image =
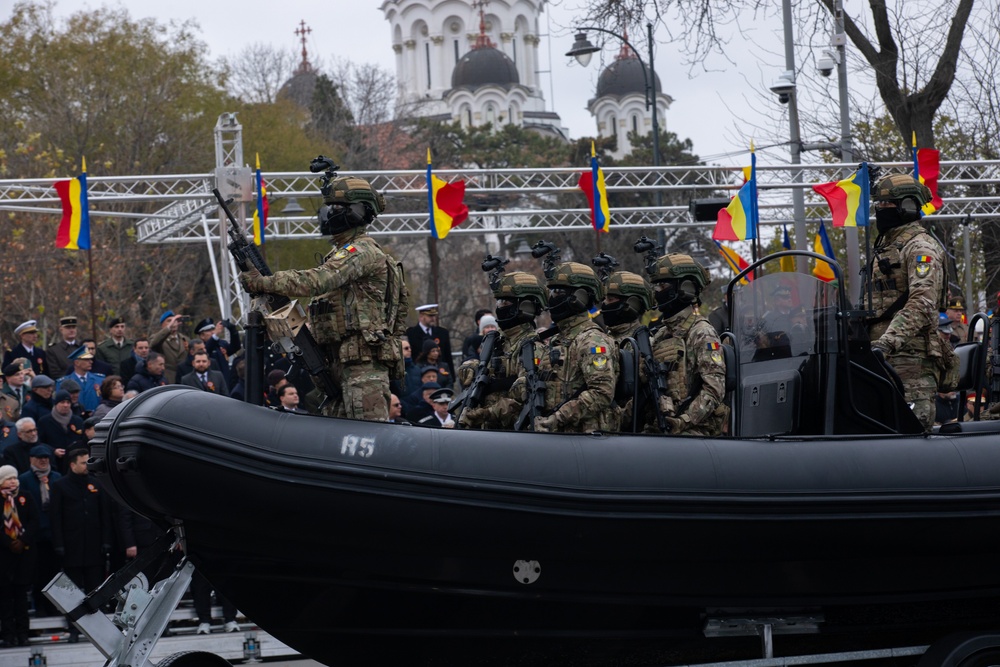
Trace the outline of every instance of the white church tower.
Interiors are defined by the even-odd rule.
[[[594,97],[588,102],[588,109],[596,119],[598,136],[603,137],[618,136],[617,149],[612,154],[616,159],[620,159],[632,151],[628,137],[629,131],[643,137],[652,133],[652,109],[646,109],[646,75],[643,65],[629,48],[623,44],[617,57],[600,73]],[[673,100],[670,96],[662,92],[659,77],[654,75],[655,99],[657,104],[658,122],[662,134],[666,129],[666,112]]]
[[[417,115],[462,123],[464,127],[489,123],[499,126],[510,123],[565,138],[566,133],[557,114],[547,109],[539,80],[539,18],[547,0],[385,0],[381,8],[391,27],[393,48],[396,55],[396,73],[401,103],[412,107]]]

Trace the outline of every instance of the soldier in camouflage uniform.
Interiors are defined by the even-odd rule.
[[[601,313],[609,333],[620,349],[624,340],[634,336],[639,328],[643,326],[640,319],[647,310],[651,309],[653,304],[650,286],[642,276],[628,271],[617,271],[609,275],[605,284],[606,295],[601,307]],[[631,432],[633,423],[632,412],[633,396],[628,393],[623,396],[617,396],[616,400],[621,413],[619,430]],[[644,365],[640,363],[638,376],[635,381],[641,386],[646,382],[646,373]],[[637,348],[634,353],[640,354]]]
[[[355,419],[386,421],[388,417],[390,368],[395,372],[402,360],[401,343],[392,323],[387,322],[387,293],[394,262],[367,233],[367,226],[385,207],[384,198],[365,180],[354,177],[340,177],[333,180],[324,194],[325,207],[320,210],[321,233],[331,236],[332,250],[315,269],[281,271],[266,277],[253,270],[241,274],[240,279],[247,291],[281,294],[291,297],[311,296],[309,315],[312,334],[325,353],[333,376],[341,385],[343,400],[328,401],[323,411],[326,416],[344,416]]]
[[[537,277],[527,272],[515,271],[501,276],[492,292],[496,300],[496,316],[501,336],[495,349],[490,371],[490,382],[481,406],[464,409],[459,420],[459,427],[512,430],[522,407],[524,394],[523,387],[513,388],[513,383],[526,372],[522,362],[522,346],[531,346],[533,363],[538,364],[544,349],[535,331],[535,318],[548,306],[546,292]],[[464,386],[469,386],[480,363],[479,358],[466,361],[459,369],[459,377]]]
[[[682,254],[669,254],[657,259],[650,276],[657,305],[663,316],[652,340],[653,354],[658,364],[665,364],[669,369],[667,377],[668,396],[662,398],[661,409],[666,416],[670,433],[703,436],[721,436],[729,411],[723,402],[725,395],[725,363],[718,334],[707,318],[699,314],[700,294],[711,281],[708,271],[689,256]],[[650,421],[648,430],[659,431],[656,422]]]
[[[928,429],[933,426],[938,373],[945,351],[937,332],[938,312],[944,305],[944,270],[941,246],[928,234],[920,223],[919,208],[930,200],[930,189],[906,175],[894,174],[881,178],[872,193],[879,235],[876,239],[870,277],[873,290],[873,316],[867,323],[872,349],[881,351],[903,381],[905,395],[919,421]]]
[[[618,429],[618,413],[614,401],[618,370],[618,350],[613,338],[602,330],[591,318],[590,310],[602,300],[603,286],[591,267],[574,261],[557,265],[547,282],[549,290],[549,311],[559,331],[550,341],[543,367],[547,368],[546,379],[545,415],[535,419],[534,430],[541,432],[572,432],[613,431]]]

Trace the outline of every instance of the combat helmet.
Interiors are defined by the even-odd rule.
[[[711,278],[707,270],[697,262],[689,255],[677,253],[673,253],[658,257],[650,274],[651,282],[656,283],[666,280],[680,280],[689,279],[694,281],[700,291],[711,283]]]
[[[375,190],[367,180],[352,176],[341,176],[331,181],[324,195],[324,204],[339,204],[348,205],[356,203],[364,203],[371,207],[372,212],[376,215],[382,213],[386,207],[385,199],[383,195]]]
[[[651,309],[652,305],[651,288],[643,277],[635,273],[624,271],[616,271],[609,276],[606,286],[607,295],[626,300],[632,297],[637,297],[642,307],[639,311]]]
[[[894,218],[892,213],[887,214],[876,207],[876,217],[880,230],[919,220],[921,207],[931,201],[931,193],[928,187],[907,174],[891,174],[879,179],[872,193],[873,202],[887,201],[896,203],[898,210],[898,220]]]
[[[592,268],[578,262],[566,262],[555,266],[547,282],[547,286],[550,290],[562,292],[557,296],[550,294],[550,313],[556,322],[568,317],[585,312],[602,301],[604,297],[603,285]]]
[[[532,322],[548,305],[547,292],[537,277],[530,273],[522,271],[515,271],[505,274],[494,284],[493,295],[498,301],[503,300],[512,302],[511,304],[502,306],[498,304],[496,308],[497,322],[501,329],[509,329],[519,324]]]
[[[690,304],[699,303],[701,291],[711,283],[711,278],[707,270],[687,254],[672,253],[657,258],[649,271],[651,279],[656,289],[655,296],[659,310],[668,317],[678,312]]]
[[[603,285],[592,268],[579,262],[566,262],[556,266],[551,277],[547,281],[547,288],[585,288],[592,294],[596,301],[602,300],[604,295]]]
[[[912,177],[904,174],[891,174],[879,179],[872,194],[872,201],[900,201],[911,196],[921,206],[931,201],[931,192],[927,186],[920,183]]]

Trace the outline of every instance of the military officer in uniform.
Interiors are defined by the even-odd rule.
[[[937,388],[937,371],[944,353],[937,331],[939,309],[944,307],[944,284],[943,249],[920,223],[920,208],[931,199],[929,188],[906,175],[893,174],[881,178],[872,192],[878,233],[870,266],[870,278],[873,290],[873,316],[867,323],[872,348],[881,352],[896,371],[904,385],[905,397],[919,421],[927,430],[933,426]]]
[[[45,374],[50,375],[46,354],[41,348],[36,346],[39,335],[36,320],[27,320],[17,326],[14,330],[14,335],[19,341],[18,345],[4,353],[2,366],[7,366],[15,359],[23,357],[29,360],[35,374]]]
[[[593,321],[591,312],[603,299],[603,286],[592,268],[578,262],[566,262],[556,266],[547,281],[549,310],[559,332],[550,340],[547,352],[545,414],[535,419],[534,430],[541,432],[570,432],[615,431],[618,427],[618,412],[614,401],[618,370],[618,352],[616,342]]]
[[[544,350],[535,330],[535,319],[547,306],[546,291],[536,276],[526,272],[514,271],[503,275],[495,284],[492,291],[496,301],[496,317],[501,333],[491,361],[490,380],[483,398],[483,405],[464,409],[459,418],[459,427],[513,430],[522,405],[523,389],[512,387],[518,378],[525,375],[522,352],[524,346],[531,346],[531,363],[537,366]],[[481,361],[477,358],[466,362],[459,368],[459,377],[463,385],[469,387]]]
[[[57,391],[63,388],[63,384],[68,380],[72,380],[80,386],[79,404],[87,417],[97,408],[101,400],[100,387],[105,378],[103,374],[91,372],[94,356],[86,346],[82,345],[70,354],[69,359],[73,366],[69,373],[58,380],[56,387]]]
[[[320,229],[322,234],[331,236],[332,250],[315,269],[280,271],[271,276],[263,276],[254,269],[239,275],[243,285],[250,293],[271,293],[295,297],[310,296],[309,314],[312,334],[325,353],[334,378],[341,386],[342,400],[327,402],[322,410],[328,416],[345,416],[349,418],[384,421],[388,419],[390,365],[401,364],[402,350],[400,341],[386,321],[386,294],[389,283],[389,261],[384,251],[367,233],[367,225],[385,209],[385,199],[366,180],[355,177],[334,178],[324,193],[325,206],[320,210]]]
[[[668,396],[663,397],[661,406],[672,434],[715,436],[722,434],[729,410],[723,403],[725,396],[725,363],[718,334],[708,319],[699,312],[700,294],[711,281],[708,271],[689,256],[682,254],[669,254],[658,258],[650,276],[658,309],[662,314],[659,325],[653,336],[652,345],[655,360],[668,368],[667,375]],[[651,430],[658,430],[654,419],[650,424]]]
[[[71,370],[73,365],[68,356],[80,347],[82,343],[77,337],[78,321],[77,316],[69,315],[59,319],[59,340],[47,347],[46,354],[49,370],[54,378],[60,378]]]

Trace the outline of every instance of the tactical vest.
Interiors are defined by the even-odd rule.
[[[927,233],[919,224],[911,224],[906,226],[892,242],[885,246],[874,248],[874,267],[871,273],[874,317],[869,322],[869,335],[872,341],[881,336],[887,329],[894,315],[905,305],[909,292],[908,275],[903,266],[903,251],[906,245],[918,236]],[[947,278],[942,281],[942,292],[938,298],[939,309],[944,307],[947,295]]]
[[[388,278],[388,265],[384,262],[374,272],[313,300],[309,307],[313,335],[320,344],[328,346],[337,355],[330,355],[343,363],[366,362],[378,357],[379,348],[388,340],[386,329],[384,300]],[[374,245],[384,257],[384,254],[375,242],[366,236],[360,236],[350,241],[355,245]],[[334,248],[322,261],[325,265],[342,248]]]

